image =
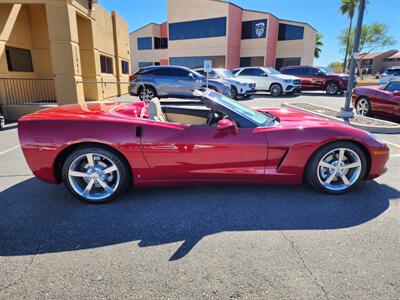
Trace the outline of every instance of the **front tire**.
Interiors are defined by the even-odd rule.
[[[83,147],[77,149],[68,156],[63,165],[62,172],[62,176],[64,184],[69,192],[77,199],[89,203],[95,203],[97,204],[109,202],[121,196],[127,189],[129,182],[129,175],[128,168],[121,157],[116,152],[100,147]]]
[[[339,88],[338,84],[335,82],[328,82],[326,86],[326,93],[329,95],[334,96],[332,95],[336,95],[338,94],[340,89]]]
[[[371,114],[371,104],[368,98],[366,97],[361,97],[357,100],[356,105],[356,113],[359,115],[366,116],[370,116]]]
[[[347,192],[357,186],[365,176],[367,168],[367,160],[365,155],[359,146],[350,142],[345,141],[341,142],[335,142],[322,147],[311,157],[306,169],[305,177],[310,186],[319,191],[332,194],[339,194]]]
[[[283,87],[279,84],[275,83],[270,86],[270,90],[271,96],[276,97],[281,96],[283,91],[282,88]]]
[[[231,89],[231,98],[233,99],[237,99],[238,97],[238,92],[236,88],[237,87],[232,86]]]

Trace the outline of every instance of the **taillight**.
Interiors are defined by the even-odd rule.
[[[132,81],[137,79],[137,76],[136,75],[132,75],[130,76],[129,77],[129,81]]]

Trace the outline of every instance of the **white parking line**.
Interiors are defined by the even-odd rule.
[[[17,146],[12,147],[1,152],[0,151],[0,156],[7,153],[20,147],[20,145],[15,145]]]
[[[400,145],[399,144],[395,144],[395,143],[384,140],[384,142],[390,145],[400,148]]]

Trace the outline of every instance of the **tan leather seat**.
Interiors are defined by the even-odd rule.
[[[148,110],[149,118],[150,119],[161,122],[166,122],[167,120],[163,112],[162,111],[161,105],[158,99],[154,98],[149,102],[148,106]]]

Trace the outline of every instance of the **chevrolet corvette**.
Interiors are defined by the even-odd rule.
[[[124,103],[100,102],[67,105],[40,111],[20,118],[18,127],[20,143],[27,162],[36,177],[47,182],[56,184],[63,183],[76,199],[92,203],[103,203],[120,197],[130,185],[137,187],[149,187],[219,183],[300,184],[304,181],[318,191],[335,194],[346,192],[352,189],[363,180],[373,179],[384,173],[389,154],[388,146],[368,133],[341,123],[296,110],[277,108],[262,108],[252,109],[212,90],[198,91],[194,93],[201,99],[176,102],[160,102],[157,98],[147,102]]]
[[[396,81],[391,81],[383,87],[379,86],[367,86],[357,87],[353,90],[352,97],[353,106],[354,106],[357,114],[365,116],[370,116],[375,114],[392,118],[395,121],[400,122],[400,80],[394,80]]]

